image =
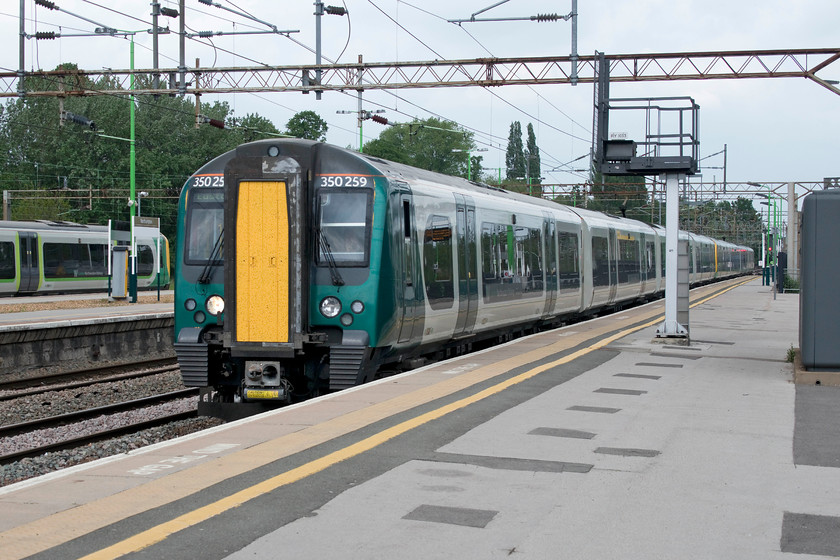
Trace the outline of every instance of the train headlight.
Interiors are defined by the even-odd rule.
[[[196,308],[196,301],[191,298],[186,300],[184,304],[187,311],[194,311]]]
[[[351,303],[351,309],[354,313],[359,314],[363,312],[364,310],[364,306],[363,302],[359,300],[356,300]]]
[[[207,310],[211,315],[216,316],[220,315],[224,311],[225,305],[224,299],[218,295],[214,295],[207,299],[205,306]]]
[[[334,318],[340,314],[342,307],[340,301],[335,296],[328,296],[321,301],[320,306],[320,311],[326,318]]]
[[[353,321],[353,317],[350,313],[345,313],[345,314],[341,316],[340,321],[343,326],[348,327],[352,325]]]

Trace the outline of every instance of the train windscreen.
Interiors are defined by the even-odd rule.
[[[338,266],[367,266],[370,241],[371,201],[371,191],[355,189],[350,191],[327,190],[323,189],[320,194],[319,227],[323,242],[319,244],[318,264],[326,264],[331,260]]]
[[[187,264],[205,265],[211,260],[220,263],[223,259],[223,247],[216,247],[221,244],[224,221],[224,191],[220,189],[194,189],[188,202],[184,259]]]

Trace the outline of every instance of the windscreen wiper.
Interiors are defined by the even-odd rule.
[[[344,282],[334,258],[328,241],[320,228],[318,228],[317,231],[320,249],[323,254],[328,265],[333,285],[338,286],[344,285]]]
[[[222,249],[223,243],[224,229],[222,228],[215,242],[213,249],[201,274],[198,279],[198,284],[207,284],[210,282],[214,269],[214,264],[219,258]]]

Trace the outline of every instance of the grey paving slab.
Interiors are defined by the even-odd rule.
[[[651,341],[653,329],[621,339],[587,372],[500,411],[434,450],[437,459],[417,457],[342,492],[310,516],[281,527],[228,558],[237,560],[265,556],[281,544],[310,558],[557,558],[595,559],[706,558],[787,558],[799,541],[812,541],[812,532],[831,528],[840,514],[840,469],[793,464],[793,438],[798,406],[809,407],[809,398],[798,399],[790,365],[783,362],[787,349],[796,343],[797,299],[773,295],[754,283],[691,311],[692,335],[700,341],[689,350],[664,349]],[[441,519],[485,511],[486,524],[452,524]],[[593,468],[577,472],[547,472],[535,465],[590,464]],[[834,554],[832,539],[809,554]],[[587,433],[592,439],[558,437],[566,433]]]

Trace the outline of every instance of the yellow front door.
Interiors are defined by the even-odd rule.
[[[244,181],[239,184],[236,230],[236,339],[243,342],[289,342],[289,223],[286,196],[286,183],[282,181]]]

